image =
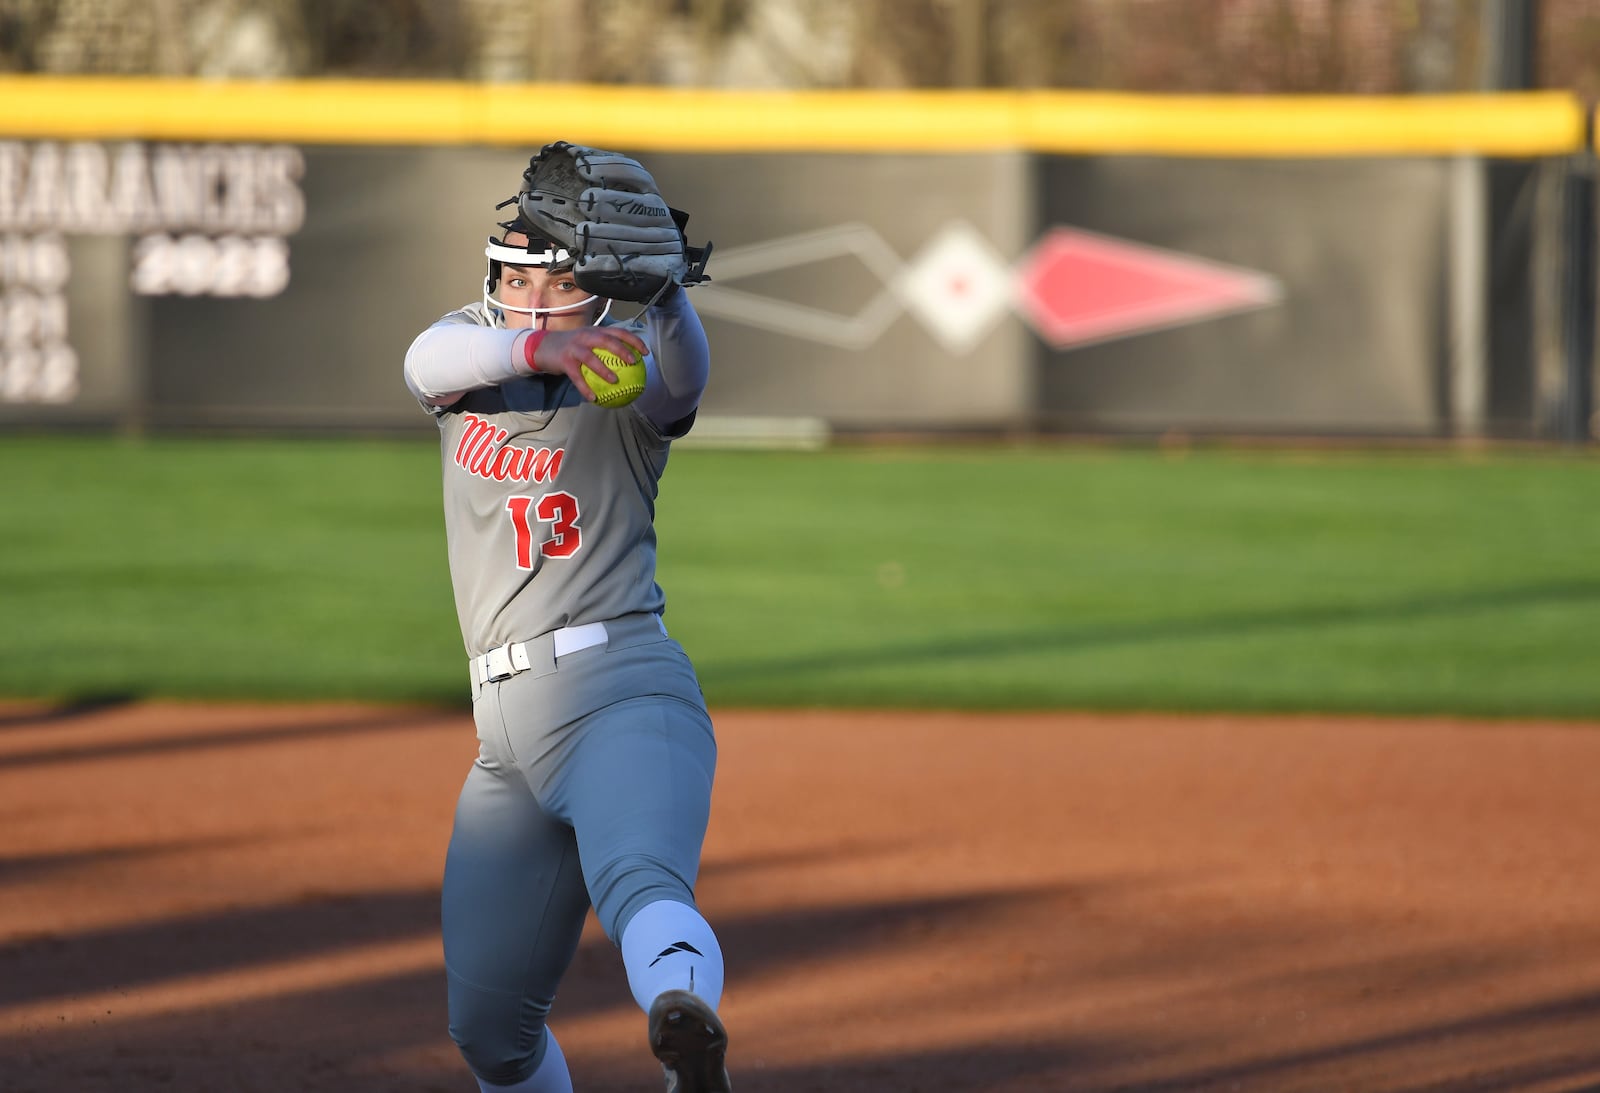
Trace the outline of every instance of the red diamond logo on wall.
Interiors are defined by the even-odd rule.
[[[1017,268],[1017,284],[1023,311],[1041,336],[1058,348],[1113,339],[1272,304],[1282,297],[1278,283],[1268,275],[1074,229],[1055,228],[1042,239]]]

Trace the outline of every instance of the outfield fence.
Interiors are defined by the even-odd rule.
[[[690,239],[715,242],[710,284],[694,290],[717,359],[704,413],[759,433],[762,421],[817,422],[832,430],[1286,434],[1587,440],[1594,436],[1594,124],[1578,98],[1557,92],[1391,97],[1148,96],[1081,92],[737,92],[624,87],[322,81],[260,83],[0,76],[0,426],[421,431],[429,427],[398,377],[405,346],[434,317],[480,294],[482,243],[533,148],[555,138],[620,148],[644,157],[672,203],[691,212]]]

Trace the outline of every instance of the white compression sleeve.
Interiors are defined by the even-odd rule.
[[[405,378],[408,387],[419,400],[430,406],[447,406],[467,391],[498,385],[528,373],[520,340],[530,334],[528,330],[508,330],[463,323],[443,322],[432,325],[414,340],[405,357]]]

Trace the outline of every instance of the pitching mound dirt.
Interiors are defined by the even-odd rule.
[[[1306,718],[720,712],[721,763],[699,897],[726,950],[731,1061],[738,1093],[847,1093],[1219,1090],[1568,1090],[1600,1088],[1600,726]],[[436,895],[455,794],[476,749],[466,714],[344,706],[263,707],[155,704],[93,710],[0,709],[0,1091],[182,1090],[342,1093],[474,1089],[446,1034]],[[614,951],[592,923],[553,1019],[582,1093],[659,1089],[659,1077]]]

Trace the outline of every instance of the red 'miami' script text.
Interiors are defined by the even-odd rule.
[[[474,415],[468,414],[463,417],[465,428],[454,455],[455,464],[477,477],[500,482],[549,482],[559,471],[565,449],[531,448],[504,445],[509,433]]]

